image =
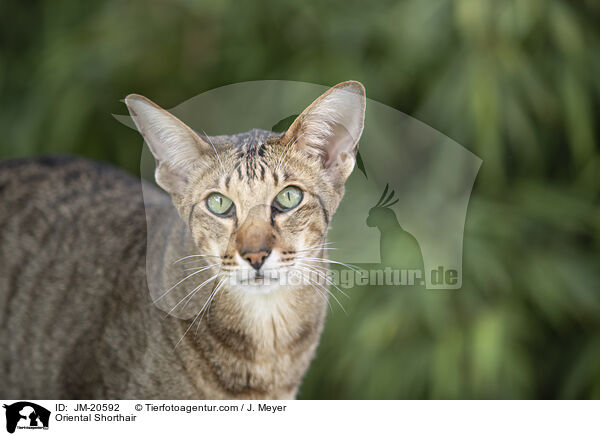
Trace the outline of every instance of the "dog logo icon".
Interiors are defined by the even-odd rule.
[[[48,429],[50,416],[51,412],[43,407],[31,402],[22,401],[7,405],[2,405],[6,410],[6,428],[9,433],[14,433],[16,429]]]

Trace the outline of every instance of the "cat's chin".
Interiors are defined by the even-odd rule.
[[[246,294],[253,295],[264,295],[272,293],[281,290],[282,287],[278,284],[258,284],[244,283],[240,283],[236,285],[238,290]]]

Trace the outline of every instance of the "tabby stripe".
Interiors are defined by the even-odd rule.
[[[265,168],[262,163],[258,164],[260,165],[261,171],[261,175],[260,177],[261,181],[264,181],[265,173]]]
[[[194,211],[197,204],[198,203],[195,203],[191,206],[190,211],[188,218],[188,226],[191,232],[191,222]]]
[[[329,219],[328,214],[323,201],[321,197],[317,194],[313,194],[317,199],[322,209],[325,222],[328,227],[329,224]]]

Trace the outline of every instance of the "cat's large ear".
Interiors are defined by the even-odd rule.
[[[188,177],[192,171],[202,166],[200,158],[203,153],[210,150],[210,146],[190,128],[177,118],[145,97],[132,93],[125,98],[125,102],[138,130],[144,138],[150,149],[156,161],[155,179],[159,186],[173,195],[181,195],[188,181]]]
[[[284,144],[297,147],[313,155],[321,156],[323,167],[343,182],[353,170],[356,159],[357,145],[363,130],[366,102],[365,87],[358,81],[345,81],[333,87],[323,94],[299,115],[286,132],[283,138]]]

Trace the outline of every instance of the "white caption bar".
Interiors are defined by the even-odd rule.
[[[358,434],[370,436],[380,434],[492,435],[525,434],[563,435],[568,434],[587,435],[600,435],[600,424],[597,418],[600,405],[598,401],[167,401],[83,401],[3,400],[5,406],[1,425],[18,436],[37,435],[128,435],[146,431],[156,435],[165,432],[192,432],[196,434],[234,434],[285,435],[342,434]],[[40,434],[33,430],[44,430]]]

